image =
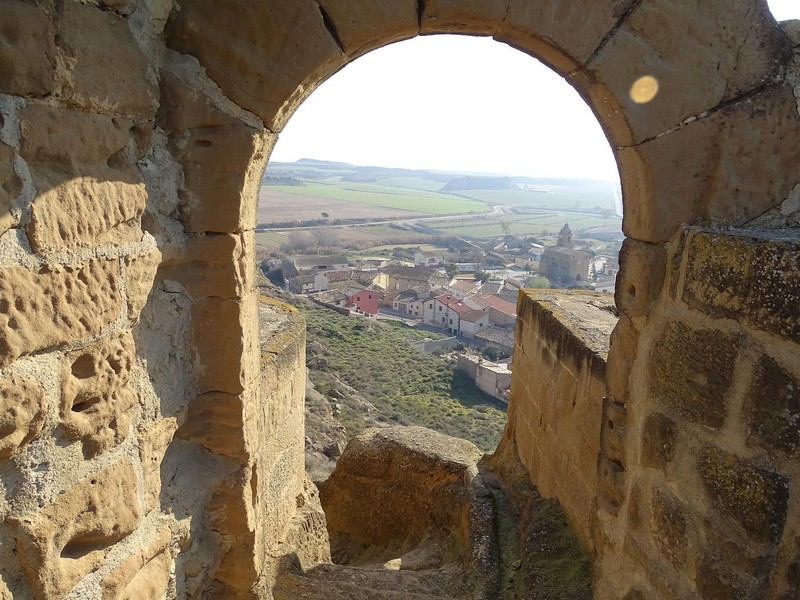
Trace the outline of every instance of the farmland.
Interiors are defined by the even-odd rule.
[[[436,244],[437,238],[457,236],[477,241],[509,234],[549,240],[567,221],[576,233],[587,238],[621,235],[621,219],[615,215],[614,187],[611,183],[593,180],[504,178],[510,185],[492,188],[494,178],[460,174],[358,166],[305,159],[299,162],[270,164],[261,190],[256,241],[267,252],[291,247],[290,238],[326,238],[317,244],[320,250],[363,251],[376,247],[406,244]],[[441,191],[456,179],[470,183],[448,193]]]

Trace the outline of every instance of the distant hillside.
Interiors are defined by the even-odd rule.
[[[454,179],[446,184],[441,191],[446,192],[473,190],[513,190],[518,188],[513,179],[509,177],[479,177],[467,176]]]

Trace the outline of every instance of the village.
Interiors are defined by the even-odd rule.
[[[292,255],[269,259],[261,266],[267,274],[283,283],[289,292],[307,297],[313,302],[347,316],[401,320],[410,326],[425,329],[439,335],[416,345],[425,352],[457,351],[458,366],[485,392],[507,402],[510,388],[518,291],[524,287],[566,287],[613,292],[616,274],[619,268],[616,256],[593,255],[576,247],[569,225],[565,223],[554,246],[546,246],[509,237],[484,249],[473,244],[458,254],[416,251],[412,248],[396,248],[392,257],[362,257],[350,259],[345,255]]]

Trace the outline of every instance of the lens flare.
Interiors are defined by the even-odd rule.
[[[654,77],[649,75],[645,75],[636,80],[632,86],[630,92],[631,99],[638,104],[645,104],[653,100],[658,93],[659,89],[659,81]]]

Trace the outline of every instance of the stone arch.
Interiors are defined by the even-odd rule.
[[[60,470],[42,498],[44,520],[3,512],[2,534],[21,540],[27,562],[11,580],[1,573],[0,592],[28,577],[37,597],[61,596],[76,583],[120,589],[133,584],[136,565],[160,565],[189,540],[206,539],[213,553],[192,555],[195,582],[212,598],[260,597],[272,574],[272,553],[292,508],[272,501],[302,495],[302,480],[291,478],[297,441],[281,438],[302,358],[302,333],[282,339],[294,361],[269,363],[269,379],[283,384],[267,402],[259,390],[260,363],[252,237],[258,181],[276,136],[299,103],[327,76],[373,48],[420,34],[449,33],[488,35],[544,60],[576,87],[593,109],[614,148],[624,182],[626,243],[621,258],[617,304],[622,317],[613,335],[608,367],[608,399],[603,417],[594,540],[600,576],[620,587],[599,586],[598,596],[611,598],[640,580],[663,596],[688,597],[699,588],[691,574],[706,566],[722,580],[739,567],[706,555],[691,565],[644,524],[630,492],[641,487],[652,506],[642,511],[669,533],[704,543],[698,524],[706,518],[770,546],[776,582],[793,571],[792,524],[776,543],[776,528],[800,507],[779,494],[795,444],[777,448],[776,477],[738,456],[728,437],[688,429],[681,439],[702,456],[713,501],[682,492],[692,483],[674,477],[667,495],[667,457],[647,455],[648,431],[664,435],[684,424],[676,410],[656,404],[658,346],[714,341],[744,349],[725,365],[746,365],[738,390],[754,387],[771,373],[791,382],[798,377],[796,313],[773,299],[797,293],[796,244],[685,229],[692,224],[744,225],[763,214],[790,212],[800,177],[800,119],[789,60],[796,45],[770,17],[763,0],[586,0],[568,3],[555,0],[282,0],[217,2],[213,0],[62,2],[8,0],[0,5],[0,60],[0,202],[10,207],[0,217],[3,238],[1,291],[7,313],[17,296],[29,296],[29,319],[47,319],[51,295],[74,313],[68,326],[44,333],[3,330],[0,357],[7,397],[32,397],[27,426],[0,450],[2,476],[13,470],[5,459],[59,424],[44,408],[66,394],[54,384],[86,356],[109,373],[122,355],[133,353],[150,371],[113,378],[113,392],[128,396],[156,381],[170,399],[145,403],[152,414],[139,414],[138,445],[104,435],[90,449],[106,454],[73,467],[70,443],[50,457]],[[168,464],[173,434],[187,469],[203,469],[204,480],[183,481],[187,490],[200,489],[204,510],[187,531],[162,531],[154,515],[164,497],[159,475],[179,476],[183,463]],[[121,493],[136,507],[111,507],[97,517],[108,534],[102,543],[49,546],[48,514],[92,532],[74,518],[83,502]],[[783,520],[736,523],[722,476],[747,477],[763,482]],[[759,289],[754,275],[730,262],[731,255],[761,259],[765,247],[785,275]],[[646,106],[630,102],[629,87],[642,74],[658,78],[662,92]],[[143,325],[138,317],[155,277],[162,289],[144,311],[164,315]],[[658,506],[685,508],[684,523],[658,519]],[[65,579],[60,552],[82,553]],[[728,296],[725,277],[753,293]],[[110,184],[106,190],[83,185],[83,177]],[[175,336],[156,340],[163,324],[173,327]],[[124,548],[119,535],[150,544]],[[757,448],[769,447],[768,435],[754,435]],[[18,379],[33,373],[46,389]],[[675,588],[662,573],[677,568]],[[82,234],[67,240],[60,226]],[[74,149],[92,144],[88,158]],[[69,435],[84,435],[80,422]],[[86,310],[102,304],[102,316]]]
[[[245,151],[228,153],[228,141],[188,148],[182,160],[186,172],[191,175],[196,153],[199,157],[197,203],[186,215],[195,231],[217,231],[221,222],[230,222],[224,232],[252,230],[255,205],[254,178],[264,166],[270,146],[296,107],[326,78],[348,62],[380,46],[420,34],[451,33],[491,36],[545,62],[572,84],[594,110],[614,150],[620,168],[624,198],[624,230],[629,239],[623,250],[617,300],[624,321],[615,334],[610,359],[610,393],[623,407],[629,400],[629,374],[639,335],[630,320],[646,318],[663,288],[668,243],[684,225],[710,223],[741,225],[783,202],[800,178],[800,154],[788,141],[800,134],[797,101],[782,75],[792,46],[761,0],[722,2],[609,0],[600,2],[406,0],[394,2],[319,0],[255,3],[238,0],[221,5],[211,0],[183,0],[170,17],[165,30],[168,47],[183,56],[168,59],[162,79],[162,110],[172,104],[184,120],[199,101],[221,119]],[[636,104],[630,97],[631,85],[644,74],[657,78],[661,92],[648,104]],[[163,121],[172,134],[200,138],[207,125],[203,120],[172,126],[168,117]],[[209,79],[198,89],[185,57],[193,56]],[[205,152],[226,154],[225,166],[203,162]],[[239,216],[239,222],[219,216],[219,208],[234,199],[227,214]],[[624,490],[610,491],[611,503],[624,501]],[[246,172],[249,183],[231,176]]]

